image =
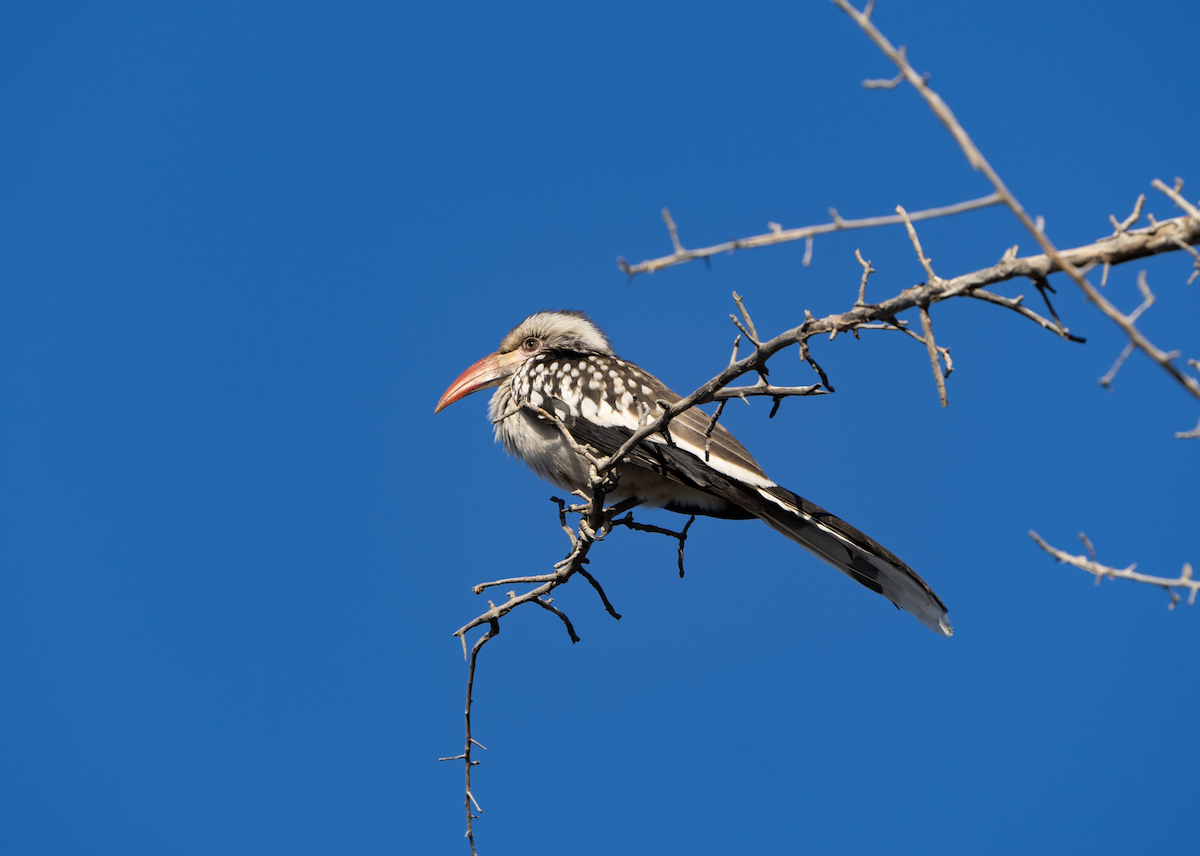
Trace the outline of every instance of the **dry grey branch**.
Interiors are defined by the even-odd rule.
[[[758,345],[750,355],[737,360],[736,354],[725,370],[667,409],[661,416],[644,424],[614,455],[597,462],[598,471],[607,471],[645,438],[660,431],[670,420],[690,407],[718,400],[718,392],[744,373],[763,370],[768,359],[783,348],[799,343],[802,358],[809,362],[821,377],[826,390],[834,391],[822,369],[817,365],[808,348],[808,340],[815,336],[875,328],[871,325],[883,323],[895,328],[905,329],[895,316],[905,311],[956,297],[969,297],[1006,307],[1064,338],[1076,342],[1084,341],[1059,324],[1041,316],[1024,306],[1022,297],[1010,298],[987,291],[984,287],[1017,278],[1044,279],[1063,268],[1046,254],[1018,257],[1010,250],[993,266],[954,277],[915,285],[878,304],[856,305],[847,311],[817,319],[808,312],[804,323]],[[1117,264],[1177,250],[1176,239],[1189,244],[1200,243],[1200,222],[1183,216],[1057,253],[1060,259],[1079,268],[1104,263]],[[924,343],[926,339],[907,332]]]
[[[728,400],[721,400],[710,420],[709,425],[705,433],[705,460],[707,464],[711,459],[711,455],[712,435],[727,403]]]
[[[868,79],[863,81],[863,87],[869,89],[893,89],[904,81],[904,74],[897,74],[894,78],[888,79]]]
[[[1191,563],[1185,563],[1178,578],[1167,578],[1142,574],[1135,571],[1136,562],[1124,569],[1117,569],[1098,563],[1091,543],[1083,533],[1078,534],[1087,549],[1090,557],[1073,556],[1048,544],[1032,529],[1029,534],[1038,546],[1062,563],[1071,565],[1094,575],[1096,586],[1106,577],[1110,579],[1127,579],[1137,582],[1160,587],[1167,591],[1171,599],[1167,609],[1173,609],[1182,598],[1174,589],[1182,589],[1189,592],[1187,601],[1189,606],[1194,604],[1200,585],[1200,580],[1193,579]]]
[[[1184,182],[1180,177],[1176,177],[1174,187],[1169,187],[1157,178],[1152,181],[1151,185],[1170,198],[1176,205],[1182,209],[1192,218],[1196,220],[1200,220],[1200,210],[1182,197],[1180,192],[1184,186]]]
[[[1078,265],[1064,253],[1060,253],[1045,234],[1044,223],[1040,217],[1034,222],[1016,197],[1007,187],[940,96],[927,85],[927,76],[918,74],[910,63],[904,50],[896,48],[872,23],[868,11],[859,12],[846,0],[831,0],[856,23],[897,68],[900,74],[918,93],[955,139],[971,166],[985,175],[1002,201],[1039,244],[1048,258],[1072,279],[1090,301],[1123,330],[1132,344],[1156,362],[1195,398],[1200,401],[1200,382],[1174,364],[1172,354],[1156,346],[1088,281]],[[1181,196],[1182,181],[1178,179],[1173,189],[1156,178],[1151,185],[1169,197],[1188,214],[1189,230],[1192,234],[1200,223],[1200,211]],[[1197,241],[1179,238],[1180,243],[1193,244]]]
[[[1191,285],[1200,275],[1200,253],[1194,247],[1180,243],[1179,248],[1189,253],[1193,258],[1193,270],[1186,282],[1187,285]]]
[[[1145,270],[1138,272],[1137,285],[1143,296],[1143,302],[1129,315],[1125,317],[1133,324],[1155,301],[1155,296],[1148,287]],[[1117,358],[1109,372],[1099,380],[1100,385],[1112,391],[1112,383],[1117,373],[1125,361],[1132,353],[1134,349],[1134,342],[1128,342]]]
[[[748,338],[757,348],[759,341],[757,331],[750,316],[743,303],[742,297],[735,291],[733,295],[734,300],[743,318],[748,329]],[[735,318],[735,325],[738,320]]]
[[[1127,343],[1116,359],[1113,365],[1107,373],[1099,379],[1100,385],[1110,390],[1112,389],[1111,385],[1117,373],[1127,358],[1132,354],[1134,347],[1132,343]]]
[[[1184,432],[1176,432],[1175,437],[1181,439],[1200,439],[1200,422],[1198,422],[1197,426],[1192,430]]]
[[[473,738],[471,719],[473,696],[473,683],[479,654],[484,645],[500,632],[499,622],[494,619],[489,622],[489,628],[472,646],[468,659],[468,673],[466,699],[464,715],[466,735],[463,754],[455,756],[437,759],[441,761],[454,760],[463,760],[465,768],[465,793],[466,827],[465,836],[468,840],[472,856],[476,856],[473,822],[479,816],[472,811],[472,804],[477,812],[483,813],[471,790],[471,776],[472,768],[481,762],[472,759],[472,746],[487,750],[484,746]],[[465,634],[462,638],[465,653]]]
[[[693,250],[684,249],[679,241],[677,229],[666,208],[663,213],[675,252],[671,255],[630,264],[623,258],[618,258],[618,267],[630,278],[643,273],[647,274],[698,259],[708,259],[715,255],[785,243],[835,232],[900,224],[903,220],[897,215],[881,216],[847,220],[841,217],[831,208],[832,222],[783,230],[777,222],[769,224],[770,232]],[[1002,203],[1000,196],[994,193],[987,196],[946,206],[913,212],[908,216],[914,221],[945,217]],[[811,245],[806,249],[806,258],[811,261]]]
[[[676,225],[671,216],[668,208],[664,207],[661,213],[668,230],[676,254],[684,252],[679,239]]]
[[[1149,226],[1103,238],[1094,243],[1049,254],[1017,258],[1014,247],[1005,253],[996,265],[951,278],[934,277],[935,281],[918,284],[881,303],[856,305],[846,312],[815,319],[808,311],[804,323],[758,345],[748,357],[732,360],[725,370],[664,411],[658,418],[645,422],[614,455],[596,462],[599,473],[608,471],[646,437],[659,432],[676,416],[691,407],[718,400],[719,392],[740,376],[751,371],[762,372],[771,356],[794,343],[800,345],[800,354],[817,372],[826,390],[834,389],[808,349],[808,340],[814,336],[874,328],[873,324],[883,323],[903,329],[896,316],[902,312],[956,297],[969,297],[1006,307],[1067,340],[1084,342],[1059,323],[1043,317],[1024,306],[1023,297],[1009,298],[987,291],[983,287],[1022,277],[1036,283],[1063,269],[1064,262],[1076,270],[1104,263],[1115,265],[1179,249],[1177,243],[1200,244],[1200,220],[1185,216],[1154,222]],[[734,317],[735,323],[749,336],[743,324]],[[917,242],[919,257],[928,262]],[[1164,360],[1178,355],[1163,353]],[[949,356],[935,344],[936,352]],[[928,337],[919,337],[929,348]]]
[[[1196,208],[1183,198],[1180,192],[1183,186],[1183,182],[1181,178],[1176,177],[1174,188],[1168,188],[1164,183],[1156,178],[1151,185],[1158,189],[1189,214],[1193,220],[1200,218]],[[1193,259],[1193,271],[1186,282],[1190,286],[1200,274],[1200,253],[1195,248],[1184,243],[1180,242],[1179,247],[1190,254]]]
[[[834,392],[834,388],[829,382],[825,373],[821,367],[812,356],[808,344],[806,337],[799,342],[799,352],[800,356],[817,374],[821,378],[821,382],[831,393]],[[806,309],[806,322],[814,319],[810,312]],[[833,333],[837,333],[834,329]]]
[[[827,390],[821,388],[821,384],[793,387],[780,387],[771,385],[760,379],[760,383],[750,386],[726,387],[715,391],[711,396],[712,400],[722,401],[734,398],[744,399],[748,396],[767,396],[778,399],[787,396],[806,396],[827,394]]]
[[[1132,212],[1124,221],[1118,222],[1113,215],[1109,214],[1109,218],[1113,225],[1115,230],[1113,234],[1115,236],[1125,232],[1139,219],[1146,199],[1145,194],[1139,194]]]
[[[919,310],[924,334],[924,339],[932,366],[940,402],[942,407],[948,406],[944,375],[940,364],[938,350],[934,339],[931,320],[926,306],[920,306]]]
[[[925,256],[916,231],[909,216],[903,207],[898,205],[896,209],[899,216],[903,219],[910,241],[913,245],[916,253],[930,283],[935,284],[940,281],[931,265],[932,260]]]
[[[855,254],[856,258],[863,269],[858,298],[855,303],[856,306],[865,305],[865,291],[869,275],[872,273],[878,272],[871,266],[871,260],[864,260],[859,249],[856,247]]]

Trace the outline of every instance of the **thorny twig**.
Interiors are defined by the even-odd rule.
[[[711,461],[711,454],[712,436],[729,399],[720,400],[716,409],[710,420],[705,433],[705,462]],[[734,339],[729,365],[733,365],[737,360],[741,338],[740,332]],[[744,397],[741,398],[745,403],[750,404]]]
[[[942,407],[948,406],[945,384],[945,379],[939,359],[938,348],[933,337],[932,323],[926,306],[920,306],[919,311],[927,350],[932,366],[940,402]]]
[[[634,522],[632,510],[623,518],[613,520],[613,525],[622,525],[634,530],[664,535],[675,538],[679,541],[678,552],[678,563],[679,577],[683,578],[685,574],[684,565],[684,551],[686,539],[691,525],[696,520],[696,515],[690,515],[689,520],[679,532],[648,524]]]
[[[859,263],[863,268],[863,273],[860,285],[858,298],[855,303],[855,306],[865,305],[865,291],[869,275],[877,271],[871,265],[871,260],[864,260],[859,249],[856,247],[855,255]]]
[[[939,350],[934,338],[931,319],[928,310],[928,304],[918,304],[919,311],[927,353],[930,359],[941,406],[946,407],[948,403],[945,385],[945,379],[949,372],[943,373],[939,357]],[[905,209],[901,206],[897,206],[896,211],[903,218],[907,233],[927,277],[927,283],[935,285],[941,281],[932,268],[932,260],[925,256],[917,233]],[[865,286],[866,270],[864,272],[863,288]]]
[[[1189,431],[1176,433],[1174,437],[1181,439],[1200,439],[1200,420],[1194,429]],[[1192,368],[1200,369],[1200,360],[1189,358],[1188,363]]]
[[[746,334],[750,342],[757,347],[760,343],[758,337],[757,331],[749,314],[744,305],[742,297],[735,291],[733,295],[734,300],[744,320],[749,332]],[[731,315],[735,323],[740,327],[736,318]]]
[[[1125,317],[1132,323],[1138,319],[1142,313],[1152,306],[1155,301],[1155,296],[1151,291],[1148,285],[1145,270],[1139,272],[1137,282],[1138,287],[1144,298],[1142,303],[1131,313]],[[1111,385],[1117,373],[1125,361],[1132,353],[1134,349],[1134,343],[1131,341],[1126,344],[1107,374],[1100,378],[1099,383],[1104,387],[1112,391]]]
[[[927,85],[927,76],[918,74],[909,61],[904,50],[894,46],[870,20],[870,3],[861,13],[847,0],[831,0],[853,20],[898,69],[899,73],[918,93],[955,139],[971,166],[985,175],[1002,202],[1030,233],[1056,268],[1066,273],[1094,305],[1124,331],[1133,346],[1142,351],[1165,370],[1196,399],[1200,401],[1200,382],[1173,362],[1179,353],[1164,351],[1152,343],[1127,316],[1122,313],[1089,282],[1080,267],[1065,253],[1059,251],[1047,237],[1041,217],[1034,221],[987,160],[942,98]],[[1187,227],[1191,240],[1178,237],[1175,244],[1195,244],[1196,229],[1200,226],[1200,210],[1181,196],[1182,182],[1179,178],[1172,189],[1156,178],[1151,185],[1172,199],[1187,215]],[[1129,234],[1119,226],[1113,238],[1117,240]],[[1110,259],[1100,259],[1107,264],[1113,264]]]
[[[1113,236],[1117,236],[1126,232],[1140,217],[1146,198],[1145,194],[1139,194],[1132,212],[1124,221],[1118,222],[1114,216],[1110,214],[1109,218],[1114,227],[1114,231]]]
[[[1191,563],[1185,563],[1178,578],[1166,578],[1136,573],[1136,562],[1124,569],[1118,569],[1097,563],[1093,546],[1084,533],[1078,534],[1088,551],[1090,558],[1082,556],[1073,556],[1046,543],[1036,532],[1031,530],[1029,534],[1038,546],[1062,563],[1069,564],[1093,574],[1097,586],[1105,576],[1110,579],[1126,579],[1163,588],[1170,595],[1171,601],[1168,605],[1168,609],[1172,609],[1181,601],[1181,597],[1174,589],[1178,588],[1190,591],[1187,602],[1189,606],[1195,603],[1197,592],[1200,588],[1200,580],[1193,579]]]
[[[903,219],[909,239],[926,274],[930,284],[937,284],[941,280],[932,269],[932,260],[925,256],[916,231],[909,216],[903,207],[898,205],[896,209],[899,216]]]
[[[1057,319],[1047,319],[1025,306],[1021,295],[1012,298],[989,291],[984,287],[1017,278],[1029,279],[1037,286],[1051,274],[1068,268],[1077,271],[1099,264],[1116,265],[1200,243],[1200,218],[1193,217],[1189,215],[1156,222],[1142,229],[1127,229],[1089,245],[1018,258],[1015,247],[1008,249],[996,265],[947,279],[933,274],[931,280],[910,288],[879,304],[866,304],[859,301],[849,311],[817,319],[806,311],[806,322],[766,342],[759,341],[750,356],[732,360],[727,369],[641,427],[614,455],[605,460],[608,465],[628,454],[631,449],[689,407],[719,399],[716,392],[747,371],[760,371],[775,352],[792,344],[799,344],[801,356],[821,378],[821,385],[831,393],[834,388],[812,355],[807,341],[814,336],[874,328],[881,323],[901,330],[929,346],[925,336],[920,337],[897,322],[895,316],[904,311],[955,297],[970,297],[1009,309],[1067,340],[1084,342]],[[946,376],[950,372],[949,353],[935,344],[938,353],[947,361]],[[923,266],[929,263],[922,250],[917,249]],[[1161,353],[1163,359],[1173,359],[1177,353]],[[1177,436],[1199,436],[1197,432],[1185,432]],[[749,332],[735,316],[734,320],[749,336]],[[917,215],[908,214],[909,227]],[[1187,382],[1196,383],[1195,379],[1183,374]],[[1041,237],[1040,231],[1031,223],[1032,229]],[[905,218],[898,214],[897,221],[903,223]]]
[[[615,484],[610,465],[603,468],[590,448],[575,442],[566,426],[558,416],[540,408],[528,408],[537,418],[555,423],[573,450],[590,463],[590,494],[577,490],[585,502],[569,505],[561,498],[551,497],[558,507],[559,522],[570,542],[570,550],[564,559],[556,563],[552,573],[508,578],[477,584],[472,590],[478,594],[491,587],[515,584],[538,584],[535,588],[520,594],[515,591],[506,592],[507,600],[498,605],[489,599],[489,609],[453,633],[460,639],[468,666],[464,749],[461,754],[437,759],[441,761],[463,760],[465,768],[466,837],[474,856],[476,852],[473,822],[483,812],[471,788],[471,770],[481,762],[472,758],[472,747],[484,748],[473,736],[471,719],[473,700],[473,685],[478,656],[484,645],[500,632],[500,618],[519,606],[531,602],[556,615],[563,623],[572,643],[577,643],[579,638],[569,617],[554,605],[549,593],[578,573],[594,587],[608,613],[619,621],[622,616],[615,610],[598,580],[584,568],[591,547],[617,526],[669,536],[678,539],[678,564],[680,576],[684,574],[684,546],[694,515],[680,532],[634,522],[631,509],[639,503],[636,499],[627,499],[608,507],[603,505],[605,495]],[[476,627],[487,624],[488,629],[467,652],[466,634]],[[579,514],[578,524],[573,529],[567,522],[567,514]]]
[[[675,252],[671,255],[647,260],[634,264],[627,263],[624,258],[618,258],[618,266],[630,279],[639,274],[647,274],[697,259],[707,260],[716,255],[744,249],[751,249],[805,239],[810,242],[806,248],[805,257],[811,262],[812,252],[811,240],[816,236],[835,232],[900,224],[902,219],[895,215],[880,216],[849,220],[841,218],[834,209],[830,209],[832,220],[826,223],[784,230],[778,223],[768,223],[770,232],[693,250],[684,249],[679,241],[677,228],[665,207],[663,213]],[[944,217],[999,204],[1003,200],[994,193],[987,196],[946,206],[913,212],[909,216],[914,221]]]
[[[472,811],[472,804],[476,811],[483,812],[472,793],[471,784],[472,767],[481,763],[472,758],[472,746],[487,749],[472,737],[471,717],[473,697],[473,685],[478,655],[485,644],[500,632],[499,621],[493,618],[489,622],[489,628],[472,646],[468,659],[468,671],[466,700],[464,716],[466,736],[463,753],[457,756],[438,758],[439,761],[463,760],[465,768],[465,805],[467,824],[465,835],[469,842],[472,856],[476,856],[473,822],[479,816]],[[461,636],[463,642],[465,654],[465,636]]]

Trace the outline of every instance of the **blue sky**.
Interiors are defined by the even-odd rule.
[[[691,246],[823,220],[830,205],[849,218],[945,204],[989,192],[912,90],[864,92],[860,80],[894,73],[850,21],[830,4],[243,3],[8,3],[0,14],[0,397],[0,851],[16,854],[464,853],[461,768],[434,760],[460,751],[465,670],[453,630],[485,608],[473,582],[547,569],[566,550],[545,485],[492,444],[482,394],[433,416],[441,390],[529,312],[548,307],[587,309],[625,355],[685,393],[725,365],[736,288],[766,333],[850,307],[858,288],[857,246],[875,265],[867,299],[887,297],[925,278],[899,228],[820,238],[807,269],[798,244],[719,258],[627,282],[614,265],[670,252],[658,211],[668,205]],[[1171,576],[1200,557],[1196,536],[1196,445],[1172,437],[1196,424],[1198,406],[1144,358],[1132,357],[1107,394],[1096,383],[1124,344],[1064,281],[1056,306],[1087,345],[1068,344],[993,306],[935,305],[936,334],[956,358],[948,409],[940,409],[923,347],[887,333],[812,344],[836,395],[728,410],[726,421],[775,479],[859,526],[911,563],[947,602],[957,635],[944,641],[756,522],[697,521],[680,581],[669,540],[623,531],[592,552],[592,565],[624,619],[613,622],[585,585],[558,592],[583,641],[573,647],[553,615],[518,611],[484,652],[476,685],[481,853],[1192,853],[1200,750],[1188,736],[1197,710],[1199,611],[1167,608],[1165,593],[1060,567],[1029,542],[1029,528],[1074,553],[1083,529],[1108,563]],[[1148,183],[1182,174],[1196,198],[1200,123],[1188,92],[1200,14],[1191,2],[1160,3],[1151,17],[1114,2],[884,3],[875,19],[948,101],[1000,173],[1061,248],[1099,238],[1142,191],[1159,219],[1178,213]],[[1179,254],[1114,270],[1106,291],[1126,311],[1139,303],[1134,276],[1144,267],[1160,300],[1141,325],[1158,344],[1196,356],[1200,289]],[[944,277],[991,265],[1011,243],[1033,244],[1002,210],[922,225],[924,248]],[[808,384],[812,372],[782,353],[771,379]]]

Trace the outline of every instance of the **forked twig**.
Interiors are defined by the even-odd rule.
[[[678,232],[667,210],[662,209],[675,252],[670,255],[630,264],[623,258],[618,258],[618,266],[630,279],[639,274],[647,274],[698,259],[708,259],[715,255],[791,242],[803,239],[811,240],[815,236],[836,232],[901,224],[902,218],[891,215],[846,220],[831,209],[833,218],[830,222],[785,230],[776,223],[769,224],[770,232],[692,250],[684,249],[678,237]],[[1000,204],[1001,198],[994,193],[987,196],[950,205],[913,212],[908,216],[914,221],[945,217]],[[806,257],[811,261],[811,244],[806,251]]]
[[[1098,563],[1091,543],[1083,533],[1078,534],[1088,550],[1090,557],[1074,556],[1049,545],[1035,532],[1031,530],[1029,534],[1036,544],[1060,562],[1071,565],[1094,575],[1096,585],[1099,585],[1102,579],[1126,579],[1163,588],[1170,596],[1171,600],[1167,609],[1173,609],[1181,600],[1181,596],[1173,589],[1180,588],[1189,592],[1187,602],[1190,607],[1195,603],[1197,592],[1200,588],[1200,580],[1194,579],[1191,563],[1185,563],[1178,578],[1167,578],[1142,574],[1135,571],[1136,562],[1124,569],[1117,569]]]

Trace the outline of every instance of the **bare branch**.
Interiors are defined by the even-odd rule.
[[[1193,247],[1176,240],[1179,248],[1189,253],[1193,258],[1193,270],[1186,282],[1187,285],[1191,285],[1200,275],[1200,253]]]
[[[735,302],[745,322],[746,327],[743,327],[734,316],[730,316],[739,328],[757,348],[760,344],[757,331],[749,314],[744,305],[741,295],[734,291],[733,296]]]
[[[500,619],[517,607],[531,602],[559,617],[574,644],[579,638],[568,615],[553,605],[553,598],[545,596],[577,573],[585,577],[598,593],[608,613],[619,620],[621,616],[613,607],[600,584],[584,567],[590,547],[614,526],[614,517],[628,511],[639,503],[636,499],[628,499],[606,509],[603,505],[605,486],[612,482],[603,474],[597,473],[593,464],[591,480],[593,495],[582,504],[569,506],[560,498],[551,498],[558,506],[559,518],[571,541],[571,548],[566,557],[555,564],[553,572],[549,574],[511,578],[477,585],[472,588],[476,595],[489,587],[505,584],[539,584],[535,589],[519,594],[515,591],[507,592],[507,600],[498,605],[488,600],[488,610],[452,634],[460,638],[468,664],[467,696],[464,714],[466,738],[463,753],[437,760],[463,760],[465,767],[465,805],[467,817],[466,837],[469,842],[472,854],[476,854],[473,824],[481,810],[471,788],[471,768],[481,762],[472,759],[472,746],[484,747],[473,736],[471,719],[473,699],[473,684],[478,656],[483,646],[500,632]],[[489,628],[475,643],[467,655],[465,634],[484,623]],[[537,408],[539,415],[565,431],[565,427],[556,415]],[[577,529],[572,532],[565,522],[568,512],[581,515]],[[679,539],[680,565],[682,572],[682,550],[688,526],[680,533],[664,532]],[[573,443],[572,448],[590,461],[595,460],[586,448]]]
[[[905,80],[903,74],[897,74],[894,78],[888,79],[868,79],[863,81],[863,87],[867,89],[893,89]]]
[[[668,208],[664,207],[661,213],[668,230],[676,255],[684,254],[685,252],[679,239],[676,225],[672,218]]]
[[[1183,180],[1177,177],[1175,188],[1167,188],[1165,184],[1156,178],[1152,182],[1152,186],[1161,191],[1187,212],[1194,221],[1200,218],[1196,207],[1191,205],[1179,192],[1183,186]],[[1178,246],[1189,253],[1193,258],[1193,271],[1186,283],[1190,286],[1200,274],[1200,253],[1193,247],[1179,241]]]
[[[467,686],[464,717],[465,723],[465,737],[464,752],[459,755],[437,760],[463,760],[465,769],[465,791],[466,829],[465,836],[468,840],[472,856],[476,856],[473,822],[479,816],[472,812],[472,803],[477,811],[483,812],[472,793],[471,784],[472,767],[480,763],[472,759],[472,746],[487,749],[472,737],[471,717],[473,700],[473,683],[479,654],[483,646],[500,632],[499,621],[491,620],[488,629],[473,645],[469,656]],[[465,649],[465,636],[461,636],[463,641]]]
[[[572,624],[567,615],[552,605],[552,598],[534,598],[532,601],[543,608],[557,615],[564,623],[572,643],[578,643],[580,640],[575,631]],[[619,615],[612,614],[619,619]],[[510,592],[511,595],[515,594]],[[607,598],[605,600],[607,604]]]
[[[803,338],[799,343],[799,350],[800,356],[817,374],[821,378],[821,382],[830,392],[834,392],[834,390],[821,366],[813,358],[807,343],[807,338]],[[811,315],[806,309],[806,322],[813,320]]]
[[[1180,192],[1183,186],[1183,180],[1177,176],[1174,188],[1167,187],[1161,180],[1157,179],[1152,180],[1151,185],[1174,201],[1176,205],[1185,211],[1192,219],[1200,221],[1200,210],[1183,198]]]
[[[679,577],[683,578],[685,574],[684,569],[684,552],[685,544],[690,527],[696,519],[696,515],[690,515],[689,520],[679,532],[648,524],[635,522],[631,511],[625,518],[615,519],[613,525],[621,525],[637,531],[660,534],[675,538],[679,541],[678,552],[678,563]]]
[[[1143,296],[1143,302],[1131,313],[1126,317],[1133,324],[1156,300],[1148,285],[1145,270],[1138,273],[1137,285]],[[1099,380],[1100,385],[1112,391],[1111,384],[1117,373],[1123,364],[1132,353],[1134,349],[1134,344],[1131,340],[1123,349],[1117,358],[1109,372]]]
[[[901,312],[964,295],[1007,307],[1067,340],[1083,342],[1065,327],[1044,318],[1021,304],[1021,298],[1008,298],[983,290],[985,286],[1021,277],[1036,281],[1063,269],[1060,263],[1070,264],[1074,269],[1104,262],[1115,264],[1179,249],[1177,243],[1200,244],[1200,221],[1181,216],[1079,247],[1055,253],[1058,261],[1047,254],[1019,258],[1007,251],[996,265],[955,277],[913,286],[879,304],[853,306],[849,311],[817,319],[807,312],[806,322],[765,342],[760,342],[748,357],[732,360],[725,370],[664,411],[657,419],[646,421],[613,455],[597,461],[597,472],[608,472],[645,438],[662,430],[676,415],[693,406],[718,400],[718,391],[748,371],[760,371],[773,354],[793,344],[799,344],[801,355],[821,377],[824,388],[832,392],[833,388],[810,352],[806,341],[814,336],[864,328],[871,323],[886,322],[900,327],[894,317]],[[1173,360],[1178,354],[1161,353],[1163,360]],[[1194,378],[1184,375],[1199,387]]]
[[[1124,221],[1118,222],[1112,214],[1108,216],[1115,229],[1114,236],[1126,232],[1140,217],[1146,199],[1145,194],[1139,194],[1132,212]]]
[[[1126,316],[1130,322],[1136,321],[1144,311],[1148,309],[1155,301],[1155,297],[1149,288],[1146,277],[1146,273],[1144,270],[1139,272],[1137,280],[1138,287],[1144,298],[1143,303],[1138,306],[1130,315]]]
[[[868,278],[870,274],[876,272],[869,260],[865,261],[862,256],[860,250],[856,248],[855,253],[856,258],[863,269],[863,273],[860,285],[859,294],[855,304],[856,306],[865,305],[865,290]]]
[[[942,408],[947,407],[948,403],[945,386],[945,380],[939,360],[938,351],[933,335],[931,319],[925,306],[919,307],[925,343],[931,363]],[[918,253],[920,252],[918,244]]]
[[[614,608],[608,598],[601,585],[581,564],[578,571],[593,587],[599,595],[606,610],[614,619],[620,620],[622,616]]]
[[[1066,328],[1051,322],[1029,309],[1023,305],[1023,294],[1015,298],[1008,298],[977,287],[970,292],[971,297],[996,304],[1012,310],[1033,321],[1043,328],[1056,333],[1071,341],[1082,343],[1087,340],[1069,333]]]
[[[712,441],[712,435],[727,403],[727,399],[719,402],[712,417],[710,418],[708,427],[705,433],[705,461],[707,462],[711,460],[710,454]]]
[[[714,391],[711,400],[722,401],[734,398],[744,398],[748,396],[769,396],[775,398],[798,396],[823,395],[828,393],[820,384],[795,387],[778,387],[760,381],[760,383],[750,386],[726,387]]]
[[[1111,385],[1117,373],[1123,364],[1132,353],[1134,349],[1133,343],[1127,343],[1108,372],[1102,377],[1099,380],[1100,385],[1112,391]]]
[[[672,255],[646,260],[632,265],[618,257],[618,266],[630,278],[643,273],[650,273],[697,259],[706,259],[714,255],[796,241],[834,232],[899,224],[903,222],[899,216],[893,215],[846,220],[834,215],[832,222],[790,229],[774,228],[766,233],[694,250],[684,250],[677,238],[673,222],[664,208],[664,218],[667,222],[675,251]],[[1003,200],[996,193],[988,196],[936,208],[913,212],[909,216],[912,222],[949,216],[998,204]]]
[[[1188,605],[1194,605],[1200,585],[1200,580],[1193,579],[1193,571],[1190,563],[1185,563],[1178,578],[1166,578],[1136,573],[1136,562],[1124,569],[1117,569],[1098,563],[1095,558],[1095,552],[1085,535],[1080,532],[1080,537],[1089,551],[1090,559],[1083,556],[1073,556],[1046,543],[1035,531],[1031,530],[1029,534],[1038,546],[1062,563],[1068,564],[1094,574],[1097,586],[1105,576],[1110,579],[1126,579],[1163,588],[1172,597],[1167,609],[1173,609],[1182,598],[1173,590],[1179,588],[1189,591]]]
[[[902,206],[896,206],[896,211],[904,221],[909,238],[913,245],[919,260],[926,273],[929,283],[936,284],[940,280],[931,267],[931,260],[924,255],[918,236],[909,216]]]
[[[1200,421],[1198,421],[1197,425],[1194,429],[1184,432],[1176,432],[1175,437],[1179,439],[1200,439]]]
[[[1173,357],[1155,345],[1124,315],[1097,290],[1071,260],[1058,251],[1046,235],[1041,217],[1036,224],[986,159],[941,97],[927,85],[926,77],[918,74],[908,60],[903,50],[898,49],[877,29],[868,16],[858,11],[846,0],[832,1],[857,23],[864,32],[896,66],[901,74],[915,89],[955,139],[972,167],[985,175],[1003,202],[1037,241],[1049,259],[1072,279],[1089,300],[1124,331],[1136,348],[1140,349],[1165,370],[1196,399],[1200,401],[1200,381],[1183,371],[1173,363]],[[1172,190],[1156,178],[1151,184],[1170,197],[1187,212],[1194,226],[1200,223],[1200,212],[1180,196],[1181,180]]]

